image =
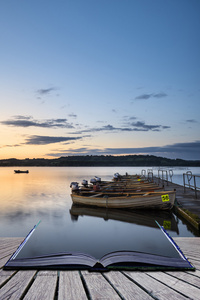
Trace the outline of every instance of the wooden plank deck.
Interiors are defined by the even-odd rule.
[[[183,185],[179,185],[172,182],[166,180],[162,180],[157,177],[153,177],[154,181],[162,186],[164,185],[165,190],[176,190],[176,198],[177,204],[174,208],[175,210],[175,214],[179,216],[178,217],[185,222],[190,230],[195,233],[195,236],[200,236],[200,192],[198,189],[196,193],[197,197],[196,198],[194,189],[189,188],[185,186],[185,190]]]
[[[200,237],[179,237],[174,239],[184,253],[196,268],[195,272],[189,271],[153,272],[126,271],[114,271],[103,273],[96,272],[92,273],[85,271],[39,271],[35,270],[27,271],[6,271],[2,269],[3,266],[20,243],[23,238],[0,238],[0,299],[17,299],[15,300],[23,299],[27,300],[34,299],[61,300],[65,299],[76,300],[92,300],[101,299],[116,300],[120,299],[127,300],[135,300],[155,299],[159,300],[168,299],[200,299]]]
[[[164,184],[165,190],[172,190],[176,189],[176,198],[179,205],[181,207],[185,209],[187,209],[191,212],[199,216],[200,219],[200,191],[197,191],[197,198],[195,197],[195,193],[194,189],[191,189],[187,187],[185,187],[185,190],[183,185],[179,185],[169,181],[164,180],[164,181],[157,179],[159,178],[154,177],[154,181],[157,183],[160,183],[160,185]]]

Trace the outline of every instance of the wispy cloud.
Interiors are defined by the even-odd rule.
[[[168,95],[164,92],[159,92],[161,93],[154,93],[146,94],[142,94],[136,97],[135,96],[135,100],[147,100],[151,98],[162,98],[167,96]]]
[[[12,144],[14,145],[10,144],[12,145],[7,144],[7,145],[0,146],[0,148],[8,148],[6,147],[10,148],[13,148],[21,146],[21,144]]]
[[[42,96],[50,94],[51,92],[56,90],[59,88],[53,87],[49,88],[38,89],[36,92],[39,96]]]
[[[153,94],[142,94],[136,97],[134,98],[137,100],[146,100],[152,97]]]
[[[151,147],[131,148],[106,148],[104,149],[105,153],[110,154],[132,154],[143,153],[147,154],[152,153],[176,153],[177,155],[181,155],[182,152],[190,154],[192,153],[196,153],[199,154],[199,160],[200,158],[200,141],[196,141],[194,142],[182,143],[178,143],[170,145],[161,146]]]
[[[68,115],[68,116],[73,118],[77,118],[77,115],[73,113],[69,114]]]
[[[138,122],[134,122],[130,123],[130,126],[135,128],[132,129],[135,131],[159,131],[163,129],[167,129],[171,127],[170,126],[154,125],[149,125],[144,123],[146,122],[136,121]]]
[[[188,123],[198,123],[197,120],[193,119],[189,119],[185,121]]]
[[[94,148],[84,147],[76,149],[70,149],[63,151],[52,153],[47,154],[47,156],[51,156],[58,157],[66,155],[75,155],[79,154],[80,155],[129,155],[140,154],[149,155],[164,156],[170,158],[174,158],[191,159],[191,154],[194,160],[200,160],[200,141],[196,141],[194,142],[182,143],[178,143],[170,145],[150,147],[128,148]]]
[[[82,139],[82,137],[72,137],[54,136],[47,136],[33,135],[26,138],[26,139],[24,144],[31,145],[45,145],[55,143],[67,142],[77,140]]]
[[[167,96],[167,94],[163,92],[159,92],[161,93],[153,94],[154,99],[155,98],[162,98]]]
[[[164,129],[169,129],[170,127],[171,126],[154,125],[145,124],[145,122],[137,121],[139,122],[127,122],[126,126],[120,127],[116,127],[110,124],[100,127],[91,128],[85,129],[79,131],[73,132],[76,134],[80,134],[88,132],[92,133],[97,132],[122,132],[129,131],[127,132],[136,131],[160,131]],[[133,116],[132,119],[135,119]]]
[[[39,120],[35,120],[31,118],[33,117],[21,116],[15,116],[13,119],[2,121],[0,123],[4,125],[10,126],[21,127],[34,127],[53,128],[74,128],[74,126],[70,123],[67,122],[67,119],[53,119]]]

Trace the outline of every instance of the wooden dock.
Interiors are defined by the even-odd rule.
[[[6,271],[1,269],[21,242],[23,238],[0,238],[0,300],[8,299],[17,300],[22,299],[27,300],[31,299],[54,300],[68,299],[72,300],[92,300],[101,299],[116,300],[120,299],[127,300],[140,299],[138,300],[155,299],[159,300],[168,299],[200,299],[200,237],[179,237],[174,239],[191,263],[196,267],[196,271],[147,272],[131,271],[112,271],[104,273],[90,273],[86,271],[39,271],[35,270],[27,271]]]
[[[197,197],[196,198],[194,189],[188,188],[181,185],[176,184],[172,182],[164,180],[160,180],[156,177],[154,177],[154,182],[161,184],[159,185],[164,185],[165,190],[176,190],[176,197],[177,205],[175,209],[176,214],[188,223],[188,225],[193,227],[195,231],[195,236],[200,236],[200,193],[199,189],[196,193]],[[191,227],[192,231],[194,230]]]

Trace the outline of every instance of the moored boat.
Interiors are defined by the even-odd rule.
[[[23,170],[25,171],[21,170],[14,170],[15,173],[29,173],[29,171],[27,170]]]
[[[129,194],[131,193],[126,193],[119,195],[110,195],[102,194],[101,192],[93,195],[89,194],[84,195],[73,193],[71,195],[72,200],[74,204],[80,204],[85,205],[102,207],[111,208],[120,208],[143,209],[153,209],[170,210],[173,206],[175,201],[176,193],[175,191],[159,191],[155,192],[148,191],[150,192],[137,193]]]

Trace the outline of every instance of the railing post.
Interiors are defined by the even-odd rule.
[[[196,183],[196,179],[194,174],[194,181],[195,195],[196,199],[197,198],[197,194]]]
[[[144,178],[146,175],[146,170],[143,169],[141,172],[141,174]]]
[[[194,190],[196,199],[198,196],[197,191],[199,191],[200,190],[200,186],[199,188],[196,183],[196,179],[197,177],[200,178],[200,176],[196,175],[192,175],[192,173],[193,172],[189,171],[185,173],[183,173],[183,180],[184,190],[184,194],[186,191],[186,187],[187,187],[192,190]],[[193,186],[191,183],[190,185],[190,182],[193,177],[194,182]],[[188,183],[186,183],[186,175],[187,177]]]
[[[185,173],[183,173],[183,178],[184,190],[184,194],[185,192]]]
[[[171,168],[169,171],[169,175],[171,179],[171,181],[172,183],[173,171]]]

